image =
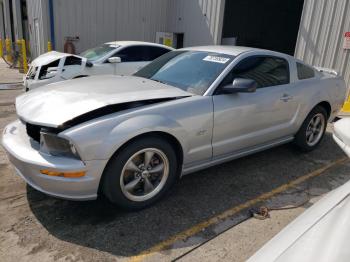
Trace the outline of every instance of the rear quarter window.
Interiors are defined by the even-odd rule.
[[[301,80],[310,79],[315,77],[315,70],[309,66],[305,65],[301,63],[297,63],[297,71],[298,79]]]

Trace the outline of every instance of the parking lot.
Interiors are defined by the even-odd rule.
[[[291,145],[286,145],[243,158],[183,177],[166,197],[150,208],[136,212],[127,212],[117,209],[102,198],[95,201],[83,202],[75,202],[56,199],[45,195],[29,187],[18,177],[6,157],[4,151],[0,149],[0,253],[1,261],[183,261],[243,261],[248,258],[292,220],[315,202],[321,196],[350,180],[350,163],[342,152],[332,140],[330,124],[324,141],[316,151],[306,154],[300,153]],[[18,90],[0,90],[0,129],[15,118],[14,98],[24,91]],[[270,218],[263,220],[251,218],[249,209],[267,205],[271,209]],[[279,210],[288,207],[292,208]]]

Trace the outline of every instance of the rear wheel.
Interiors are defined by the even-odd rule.
[[[316,106],[309,114],[303,123],[295,138],[295,144],[302,150],[306,152],[314,150],[318,146],[322,139],[324,135],[326,129],[328,116],[326,110],[320,106]]]
[[[103,192],[110,201],[123,208],[130,209],[140,209],[150,205],[159,199],[171,186],[176,181],[177,167],[177,162],[176,155],[172,147],[166,140],[155,137],[148,137],[133,141],[114,156],[112,158],[106,168],[104,176],[103,187]]]

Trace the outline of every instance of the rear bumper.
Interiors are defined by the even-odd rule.
[[[25,126],[19,121],[15,121],[6,127],[3,135],[2,144],[7,154],[9,160],[14,166],[18,174],[32,187],[46,194],[61,198],[75,200],[87,200],[96,199],[100,180],[102,173],[107,161],[103,160],[83,161],[69,158],[53,156],[39,152],[39,144],[28,137],[26,133]],[[47,169],[55,171],[65,172],[86,171],[86,176],[79,178],[69,178],[49,176],[39,173],[43,169]]]

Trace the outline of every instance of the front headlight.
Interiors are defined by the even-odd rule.
[[[41,131],[40,134],[40,152],[48,154],[55,156],[61,156],[75,158],[80,159],[79,155],[76,149],[72,143],[68,140],[61,137],[57,136],[57,134]]]

